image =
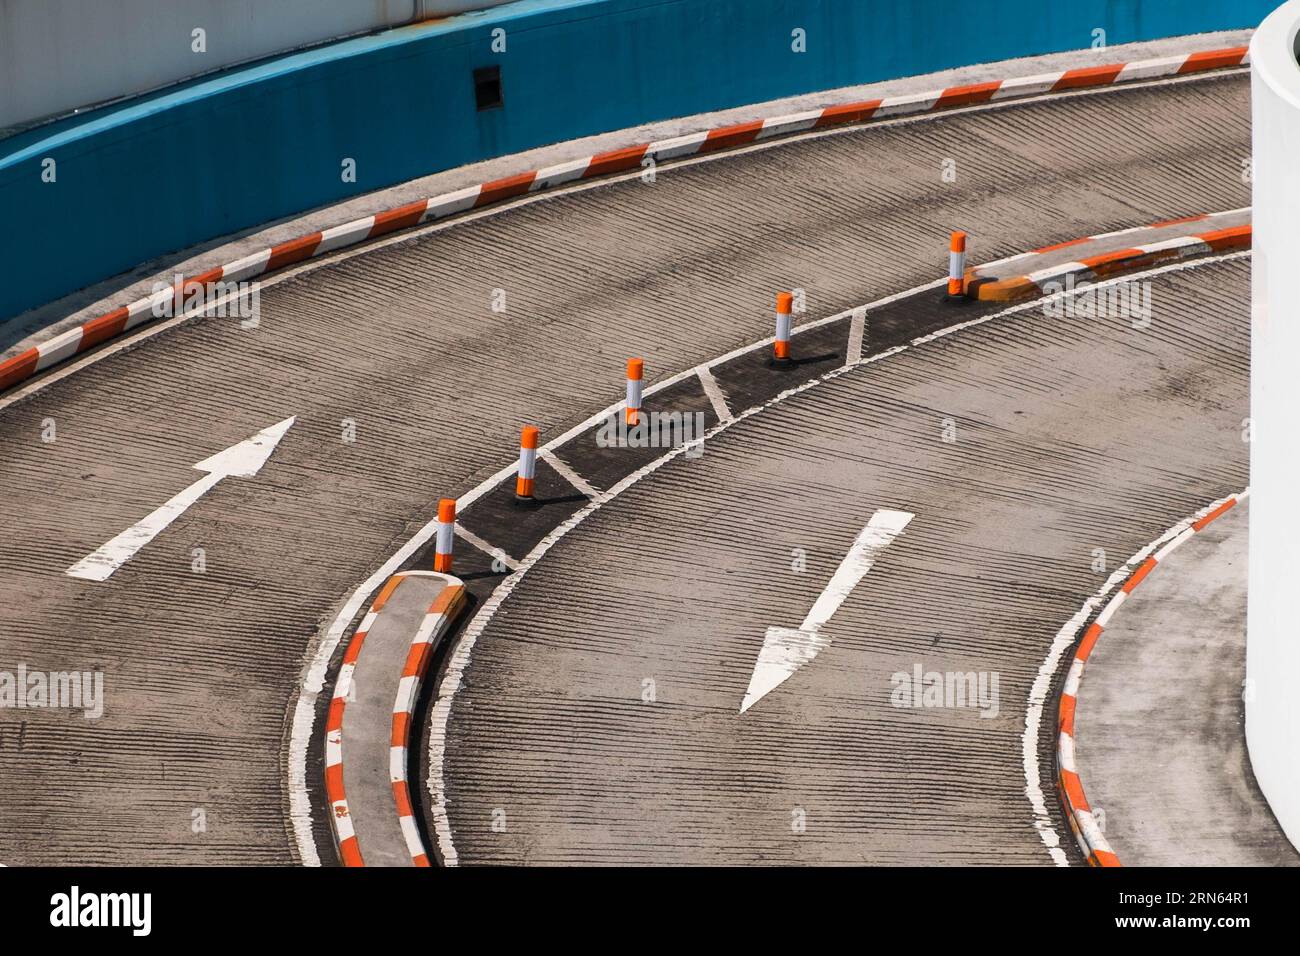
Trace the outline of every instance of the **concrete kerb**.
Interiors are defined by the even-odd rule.
[[[1048,293],[1052,285],[1078,284],[1179,259],[1250,246],[1252,236],[1249,207],[1194,216],[1075,239],[966,269],[963,289],[967,297],[981,301],[1011,302]],[[1091,255],[1076,257],[1071,254],[1090,246],[1097,250]],[[1134,246],[1124,240],[1149,239]]]
[[[1123,582],[1089,624],[1076,647],[1059,701],[1057,727],[1057,789],[1068,821],[1079,845],[1090,865],[1116,868],[1121,865],[1118,857],[1107,842],[1101,825],[1088,802],[1075,760],[1076,743],[1074,725],[1082,679],[1088,658],[1112,617],[1132,592],[1171,552],[1249,495],[1249,488],[1213,502],[1169,529],[1162,535],[1130,558],[1111,580]]]
[[[430,659],[464,604],[465,590],[459,578],[427,571],[407,571],[390,576],[345,649],[325,727],[325,791],[331,809],[330,820],[340,860],[347,867],[367,866],[363,851],[370,856],[370,865],[402,865],[429,866],[429,858],[414,815],[407,769],[412,714]],[[343,759],[345,748],[350,755],[346,766]]]

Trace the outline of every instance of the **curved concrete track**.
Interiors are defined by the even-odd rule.
[[[651,376],[667,375],[769,333],[771,291],[790,284],[808,289],[810,315],[819,316],[931,280],[942,269],[947,229],[968,229],[977,261],[1095,232],[1247,204],[1239,161],[1249,153],[1247,79],[1238,74],[1054,97],[769,144],[661,170],[653,186],[634,177],[523,203],[287,274],[263,287],[259,328],[214,318],[170,327],[56,379],[18,402],[0,403],[0,475],[8,527],[0,543],[0,589],[8,608],[0,646],[6,660],[45,670],[103,668],[108,707],[101,721],[50,711],[7,713],[0,727],[0,860],[12,863],[289,862],[299,856],[286,823],[285,724],[318,629],[428,514],[437,495],[462,493],[510,459],[522,421],[553,433],[616,399],[624,357],[644,354]],[[257,477],[225,481],[104,584],[75,580],[62,572],[194,480],[192,464],[291,414],[298,420]],[[193,548],[206,549],[206,572],[192,572]],[[322,847],[330,841],[320,812],[313,821]],[[55,422],[57,441],[40,440],[45,421]],[[956,160],[956,182],[941,177],[946,159]],[[356,422],[356,441],[343,441],[345,418]]]
[[[1058,319],[1037,308],[998,318],[849,371],[738,422],[707,441],[701,458],[676,457],[578,523],[525,574],[478,637],[466,680],[451,709],[445,773],[451,827],[462,862],[561,863],[1049,863],[1025,794],[1021,739],[1029,689],[1058,629],[1115,564],[1180,516],[1245,483],[1249,459],[1240,428],[1248,409],[1248,260],[1239,257],[1153,276],[1151,327],[1133,329],[1128,318]],[[916,516],[884,551],[828,624],[829,646],[743,715],[737,711],[768,626],[796,627],[875,510],[898,509]],[[977,673],[996,694],[976,706],[900,707],[892,677],[922,673]],[[1098,547],[1111,556],[1102,575],[1093,566]]]

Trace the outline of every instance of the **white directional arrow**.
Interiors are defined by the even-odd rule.
[[[799,628],[769,627],[740,710],[742,714],[801,667],[815,658],[831,639],[822,629],[874,563],[879,553],[903,530],[915,515],[903,511],[877,510],[857,538]]]
[[[67,575],[95,581],[105,580],[215,485],[227,476],[248,477],[256,474],[268,459],[282,437],[295,422],[295,416],[260,431],[251,437],[194,465],[194,469],[208,473],[133,526],[121,533],[94,552],[67,569]]]

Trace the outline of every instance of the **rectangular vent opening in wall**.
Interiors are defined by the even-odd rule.
[[[500,108],[504,106],[499,66],[492,66],[473,70],[476,105],[478,112]]]

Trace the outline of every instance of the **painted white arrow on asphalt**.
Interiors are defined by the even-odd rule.
[[[194,469],[209,473],[175,496],[139,522],[69,568],[66,573],[71,576],[96,581],[105,580],[200,498],[225,477],[248,477],[256,474],[266,462],[282,437],[295,422],[295,416],[260,431],[251,437],[194,465]]]
[[[769,627],[740,710],[742,714],[816,656],[831,640],[830,636],[822,633],[822,629],[874,563],[880,552],[901,533],[914,516],[910,513],[890,510],[878,510],[859,534],[842,562],[798,629]]]

